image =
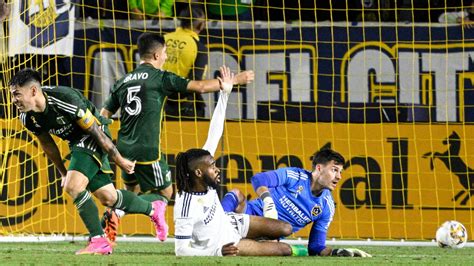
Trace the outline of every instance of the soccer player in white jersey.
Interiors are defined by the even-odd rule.
[[[175,252],[177,256],[269,256],[273,255],[277,256],[300,255],[301,247],[293,246],[280,242],[256,241],[250,239],[261,238],[275,239],[291,234],[292,228],[288,223],[277,220],[243,214],[225,214],[217,194],[216,189],[220,181],[220,171],[216,166],[213,156],[222,133],[229,90],[224,89],[220,93],[219,100],[211,120],[208,139],[203,149],[192,149],[178,154],[176,164],[176,180],[178,192],[176,196],[174,210],[175,238]],[[232,87],[231,83],[223,79],[221,82],[223,87]]]
[[[327,232],[334,215],[335,205],[331,193],[341,178],[341,174],[345,160],[341,154],[330,149],[324,149],[315,153],[312,161],[313,171],[309,171],[295,167],[288,167],[257,174],[250,179],[259,198],[246,202],[244,195],[239,190],[235,189],[226,194],[222,201],[224,210],[261,216],[277,219],[291,223],[294,232],[298,231],[308,224],[312,223],[308,244],[308,255],[333,256],[371,257],[371,255],[361,250],[352,248],[343,248],[333,249],[325,245]]]

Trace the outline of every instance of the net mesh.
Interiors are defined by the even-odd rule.
[[[216,161],[223,171],[222,193],[237,187],[251,198],[256,197],[249,179],[256,173],[286,166],[311,168],[310,156],[322,147],[331,147],[346,157],[345,171],[333,195],[337,207],[328,236],[343,239],[432,239],[438,226],[446,220],[459,220],[469,231],[473,229],[472,181],[474,177],[474,139],[472,125],[474,118],[473,34],[470,22],[471,3],[455,1],[284,1],[242,0],[236,1],[198,1],[208,17],[206,29],[200,33],[200,41],[206,45],[207,65],[206,78],[215,78],[220,65],[226,64],[234,71],[255,70],[255,81],[250,85],[237,87],[230,97],[224,136],[216,154]],[[1,40],[1,70],[2,78],[0,154],[0,227],[2,234],[87,233],[70,198],[62,192],[59,174],[43,152],[36,138],[22,127],[10,98],[8,83],[15,72],[26,67],[40,69],[44,84],[70,86],[81,90],[96,106],[101,107],[113,83],[139,64],[136,41],[141,32],[169,33],[179,26],[179,12],[189,6],[189,2],[177,1],[169,9],[164,1],[156,13],[145,14],[126,5],[126,1],[84,1],[72,4],[67,1],[32,1],[20,0],[9,4],[11,11],[3,24]],[[176,153],[190,148],[202,146],[206,140],[209,119],[218,98],[214,93],[203,96],[203,116],[168,115],[163,123],[162,146],[173,172]],[[135,215],[125,217],[119,232],[128,235],[153,233],[149,219]],[[68,144],[56,139],[67,165]],[[172,201],[166,216],[173,235]],[[114,179],[116,187],[123,187],[118,167]],[[308,227],[294,235],[308,237]],[[115,139],[119,125],[115,122],[111,127]]]

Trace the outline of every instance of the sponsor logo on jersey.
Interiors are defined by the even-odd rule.
[[[211,210],[210,210],[208,215],[207,216],[204,220],[204,224],[206,224],[206,225],[210,223],[214,217],[216,210],[216,204],[214,203],[211,208]]]
[[[314,216],[317,216],[322,213],[322,210],[321,205],[320,207],[317,203],[312,209],[311,213],[313,217]]]
[[[305,214],[305,212],[300,209],[291,199],[286,196],[282,196],[279,200],[279,202],[281,206],[292,218],[297,223],[302,226],[306,225],[312,221],[312,219]]]

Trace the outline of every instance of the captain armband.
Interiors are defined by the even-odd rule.
[[[95,120],[96,120],[94,116],[90,111],[88,108],[85,112],[81,109],[78,112],[77,116],[79,117],[79,120],[77,120],[78,125],[83,129],[89,129],[93,124]]]

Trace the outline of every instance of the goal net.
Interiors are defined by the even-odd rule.
[[[469,18],[471,6],[459,1],[382,1],[271,1],[261,0],[217,1],[198,1],[207,14],[207,28],[200,33],[200,41],[206,45],[207,67],[204,78],[214,78],[223,63],[235,71],[252,70],[256,73],[253,84],[236,87],[230,97],[224,134],[216,155],[217,164],[222,170],[222,193],[237,187],[251,198],[256,197],[249,180],[254,174],[286,166],[300,167],[311,170],[311,155],[320,148],[329,147],[340,152],[346,159],[343,176],[333,193],[337,208],[327,236],[339,239],[402,239],[425,240],[434,238],[436,228],[446,220],[459,220],[470,232],[473,228],[474,142],[474,33]],[[161,6],[163,19],[152,13],[144,16],[120,1],[83,1],[79,4],[66,1],[22,1],[10,3],[11,12],[3,24],[1,57],[2,91],[0,114],[0,234],[86,234],[70,197],[62,191],[59,174],[43,152],[36,138],[22,127],[10,97],[8,82],[19,69],[30,67],[42,71],[45,85],[71,86],[80,90],[100,109],[113,83],[139,64],[136,42],[142,32],[169,33],[179,27],[179,11],[187,7],[189,3],[178,1],[171,7]],[[204,145],[211,115],[217,100],[217,94],[205,94],[200,105],[204,106],[202,115],[166,115],[161,138],[163,151],[174,174],[175,157],[178,152]],[[124,218],[119,233],[129,235],[144,235],[153,233],[152,225],[144,216],[130,215]],[[67,166],[69,152],[66,143],[56,139]],[[119,169],[115,167],[114,181],[117,187],[123,187]],[[172,200],[166,215],[173,235]],[[308,238],[309,226],[294,235]],[[115,139],[119,126],[117,122],[110,126]],[[191,109],[199,105],[191,102]]]

